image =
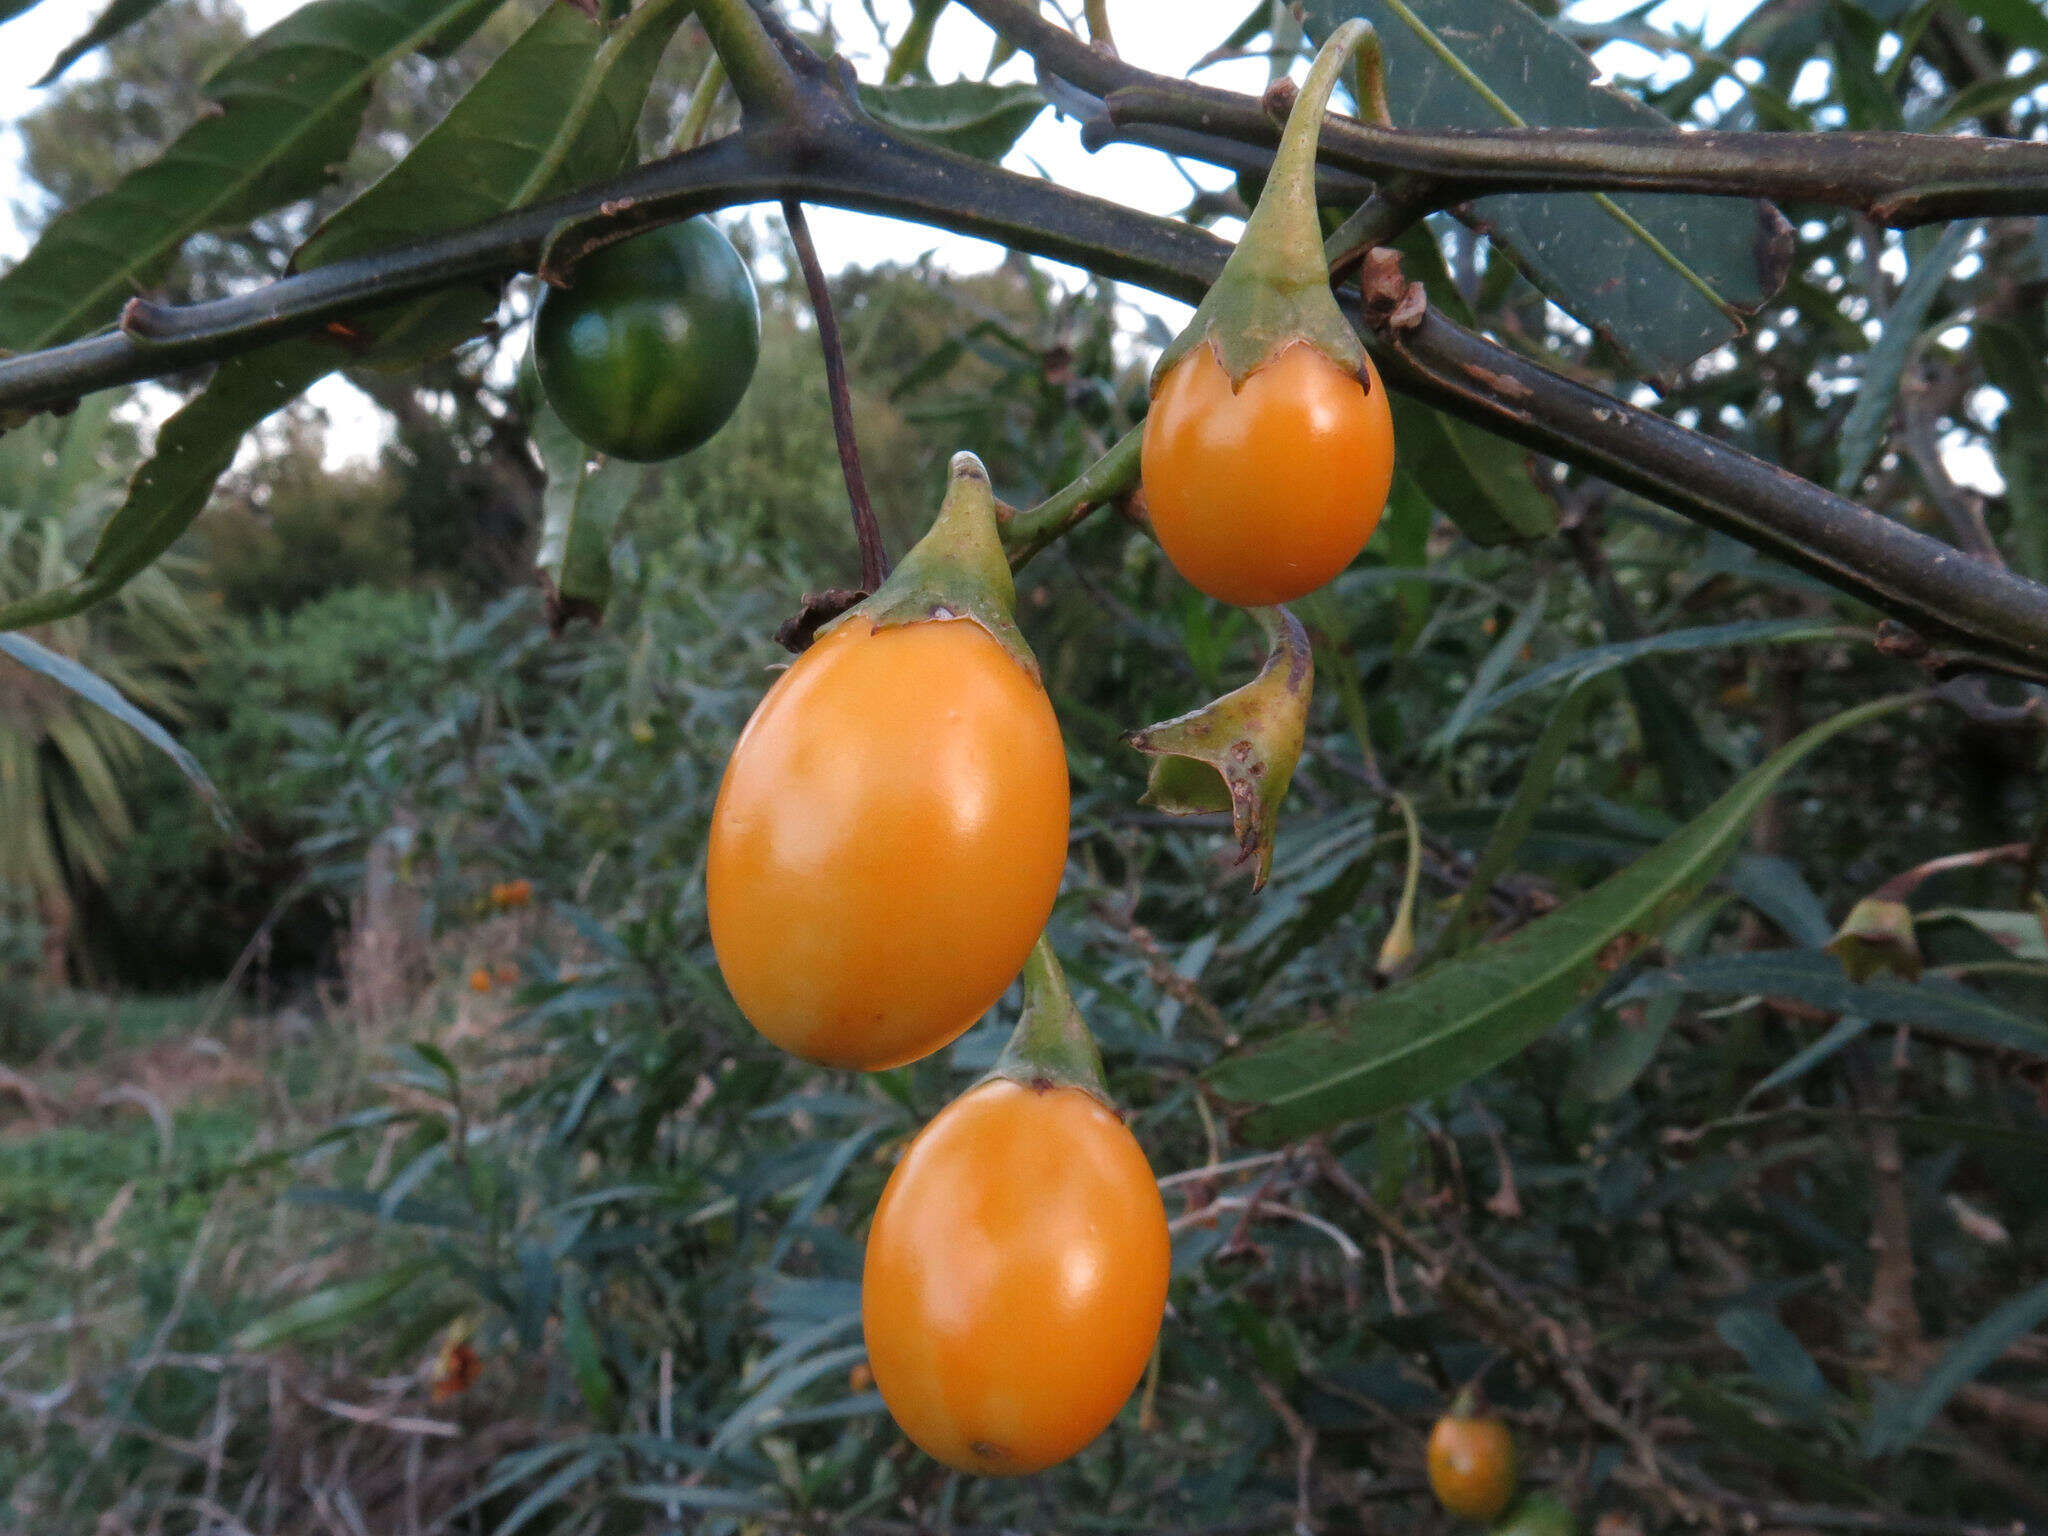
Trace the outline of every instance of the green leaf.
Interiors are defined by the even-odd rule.
[[[1846,1015],[1820,1037],[1796,1053],[1745,1092],[1736,1105],[1738,1113],[1755,1100],[1798,1079],[1826,1061],[1871,1029],[1871,1020]]]
[[[548,473],[535,565],[554,583],[558,616],[601,619],[610,598],[612,586],[611,555],[618,518],[644,479],[644,466],[617,459],[596,458],[545,403],[534,414],[530,432]]]
[[[1956,1392],[1995,1362],[2009,1346],[2048,1320],[2048,1280],[2004,1303],[1955,1344],[1912,1393],[1874,1415],[1866,1431],[1865,1451],[1871,1458],[1905,1449],[1921,1434]]]
[[[1633,982],[1624,997],[1652,997],[1671,992],[1781,997],[1839,1014],[1859,1016],[1878,1024],[1902,1025],[1977,1043],[2048,1057],[2048,1022],[2018,1014],[1956,984],[1933,981],[1910,983],[1893,978],[1858,983],[1850,981],[1834,956],[1818,950],[1784,950],[1703,958],[1678,967],[1648,972]]]
[[[1438,943],[1438,949],[1461,947],[1469,928],[1483,915],[1486,896],[1494,882],[1506,872],[1549,795],[1557,767],[1579,731],[1595,690],[1582,684],[1574,689],[1551,715],[1530,754],[1514,796],[1493,827],[1486,844],[1470,870],[1465,889]]]
[[[389,66],[472,10],[495,8],[502,0],[315,0],[250,41],[210,79],[205,92],[212,105],[154,161],[134,171],[108,192],[59,215],[18,265],[0,279],[0,346],[24,352],[66,341],[114,317],[130,296],[153,286],[190,234],[236,223],[311,194],[328,184],[352,148],[372,84]]]
[[[309,270],[473,225],[563,190],[614,174],[635,151],[634,130],[660,57],[689,9],[684,0],[650,0],[610,31],[569,5],[551,5],[513,42],[454,108],[390,171],[323,224],[294,254],[294,269]],[[497,306],[497,289],[470,286],[364,316],[357,327],[372,338],[367,360],[383,367],[424,361],[478,332]]]
[[[1440,413],[1404,395],[1389,394],[1401,468],[1466,536],[1481,546],[1522,543],[1545,537],[1557,530],[1557,505],[1539,490],[1530,476],[1528,451],[1493,434]]]
[[[1855,633],[1837,625],[1801,619],[1745,620],[1673,631],[1634,640],[1613,642],[1582,649],[1544,664],[1514,681],[1471,701],[1470,709],[1461,708],[1460,731],[1516,699],[1567,678],[1576,684],[1645,656],[1731,648],[1739,645],[1772,644],[1848,638]],[[1438,734],[1450,736],[1449,723]]]
[[[607,1426],[616,1420],[616,1394],[611,1377],[604,1364],[597,1340],[577,1284],[564,1284],[559,1295],[563,1346],[580,1391],[596,1423]]]
[[[1681,997],[1656,998],[1641,1006],[1641,1018],[1630,1022],[1617,1007],[1596,1020],[1572,1076],[1573,1087],[1589,1101],[1603,1104],[1618,1098],[1632,1087],[1653,1062],[1680,1008]],[[1727,900],[1723,897],[1700,903],[1674,922],[1665,940],[1666,949],[1678,954],[1690,954],[1705,941]]]
[[[881,87],[862,84],[859,97],[866,110],[881,122],[927,144],[982,160],[1000,161],[1049,103],[1037,86],[1026,84],[996,85],[980,81],[958,80],[942,84],[912,81]]]
[[[1974,328],[1975,345],[1988,381],[2005,396],[2007,403],[1998,420],[1996,434],[1998,468],[2005,479],[2009,518],[2006,541],[2017,566],[2036,579],[2048,578],[2048,372],[2030,326],[2016,321],[1978,323]]]
[[[567,6],[551,5],[393,170],[327,221],[299,253],[298,265],[314,265],[455,228],[615,170],[632,148],[634,126],[659,56],[688,9],[683,0],[647,0],[627,22],[607,31]],[[74,614],[105,597],[163,553],[199,514],[245,433],[349,358],[336,343],[315,336],[285,342],[223,362],[204,391],[163,425],[153,458],[143,466],[77,581],[0,609],[0,631]],[[371,361],[411,360],[434,354],[470,334],[495,306],[496,294],[469,289],[386,308],[362,320],[374,339]],[[445,19],[457,10],[445,3],[433,11]],[[320,0],[314,11],[344,0]]]
[[[2023,44],[2037,51],[2048,52],[2048,16],[2034,0],[1957,0],[1958,9],[1983,21],[1987,27],[2016,43]]]
[[[1866,355],[1853,404],[1839,432],[1841,458],[1836,487],[1842,495],[1852,495],[1881,445],[1896,402],[1900,382],[1914,346],[1927,323],[1932,304],[1978,225],[1973,220],[1950,225],[1932,249],[1916,258],[1907,281],[1885,319],[1882,334]]]
[[[341,361],[336,347],[316,340],[293,340],[223,362],[206,389],[168,419],[159,430],[154,456],[138,470],[123,504],[109,520],[87,562],[72,581],[0,607],[0,631],[19,629],[72,615],[108,597],[167,550],[204,507],[218,479],[232,463],[240,438]]]
[[[1822,1401],[1829,1395],[1826,1380],[1798,1338],[1771,1312],[1758,1307],[1731,1307],[1720,1314],[1715,1327],[1722,1340],[1739,1353],[1759,1380],[1774,1393],[1791,1401],[1812,1405]]]
[[[234,1338],[234,1348],[244,1352],[260,1352],[287,1340],[329,1336],[353,1321],[379,1310],[425,1274],[434,1261],[416,1258],[381,1274],[366,1279],[342,1283],[315,1291],[241,1330]]]
[[[1547,588],[1540,588],[1478,665],[1467,689],[1452,712],[1426,744],[1427,752],[1444,753],[1458,740],[1470,723],[1489,708],[1488,701],[1494,696],[1509,668],[1518,660],[1544,618],[1549,595]]]
[[[1212,1069],[1208,1081],[1224,1098],[1256,1107],[1249,1128],[1261,1140],[1285,1139],[1388,1110],[1449,1090],[1500,1064],[1553,1028],[1599,977],[1602,957],[1617,938],[1638,946],[1661,932],[1725,862],[1757,808],[1807,755],[1834,736],[1896,711],[1918,697],[1909,695],[1868,702],[1809,729],[1735,784],[1705,812],[1625,870],[1497,944],[1441,965],[1379,995],[1354,1002],[1330,1021],[1303,1027]]]
[[[112,39],[128,28],[142,21],[162,4],[164,0],[112,0],[87,31],[62,50],[43,75],[34,83],[37,88],[48,86],[82,56]]]
[[[220,793],[195,757],[164,726],[129,701],[117,689],[75,659],[51,650],[26,635],[0,633],[0,651],[27,667],[47,677],[123,722],[167,756],[204,800],[223,829],[231,829],[232,822]]]
[[[1790,245],[1783,219],[1765,204],[1703,197],[1543,193],[1479,198],[1468,221],[1500,243],[1531,281],[1650,376],[1669,376],[1732,337],[1779,286]],[[1596,67],[1584,51],[1517,0],[1307,0],[1304,9],[1310,32],[1319,41],[1354,13],[1374,23],[1383,44],[1390,109],[1396,125],[1458,130],[1515,125],[1678,130],[1653,108],[1596,83]]]

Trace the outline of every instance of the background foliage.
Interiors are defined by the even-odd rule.
[[[531,291],[515,290],[484,335],[414,372],[347,371],[390,420],[378,463],[334,468],[318,411],[294,405],[251,439],[173,563],[41,638],[177,724],[234,814],[215,824],[175,770],[84,704],[55,727],[33,675],[0,660],[0,754],[36,764],[39,815],[67,851],[54,880],[0,860],[0,1516],[18,1530],[1444,1529],[1418,1478],[1428,1420],[1476,1372],[1518,1427],[1530,1470],[1611,1536],[1747,1517],[1769,1528],[1956,1532],[2047,1518],[2047,971],[2041,717],[2003,684],[1882,716],[1820,746],[1744,818],[1709,808],[1801,730],[1918,681],[1827,588],[1625,494],[1412,410],[1389,520],[1360,565],[1307,605],[1321,682],[1269,889],[1255,899],[1223,866],[1224,829],[1140,808],[1144,764],[1120,736],[1236,686],[1259,662],[1256,627],[1191,593],[1124,519],[1099,515],[1025,570],[1019,608],[1063,720],[1075,780],[1075,843],[1053,934],[1176,1219],[1175,1283],[1159,1361],[1117,1427],[1072,1465],[1018,1484],[956,1480],[903,1444],[864,1377],[856,1312],[862,1227],[903,1140],[991,1061],[1014,1000],[936,1059],[858,1081],[796,1065],[746,1030],[719,986],[702,925],[702,835],[725,754],[779,656],[769,637],[806,590],[844,581],[853,564],[808,307],[765,220],[737,231],[764,278],[764,358],[742,413],[702,452],[646,474],[630,507],[605,624],[551,636],[526,581],[543,481],[517,376]],[[1709,336],[1644,303],[1594,321],[1544,242],[1612,225],[1582,196],[1409,237],[1409,271],[1500,339],[1967,546],[1986,533],[2017,568],[2048,578],[2043,231],[2016,218],[1898,236],[1831,209],[1793,207],[1784,287],[1761,292],[1755,242],[1680,253],[1756,313]],[[1161,329],[1100,285],[1014,261],[967,280],[928,266],[844,271],[835,282],[869,477],[898,551],[930,515],[950,452],[971,445],[1020,507],[1061,485],[1136,421]],[[2000,0],[1767,0],[1715,44],[1640,11],[1555,18],[1563,38],[1649,50],[1626,93],[1676,120],[1765,129],[1907,126],[2039,137],[2045,36],[2037,11]],[[1433,1051],[1454,1086],[1281,1144],[1213,1091],[1290,1031],[1362,1008],[1430,962],[1517,932],[1684,829],[1746,823],[1680,904],[1614,927],[1590,989],[1497,1009],[1520,1055],[1451,1040]],[[103,191],[204,114],[200,84],[244,37],[230,6],[166,3],[21,123],[35,218]],[[264,275],[446,113],[544,8],[509,4],[432,57],[406,48],[381,81],[343,174],[184,243],[163,291],[200,297]],[[161,403],[147,394],[0,439],[0,580],[36,585],[107,509]],[[1936,874],[1912,894],[1925,973],[1852,980],[1825,946],[1859,897],[1929,858],[2016,843],[2016,858]],[[1381,9],[1400,121],[1456,118],[1397,46],[1477,0]],[[707,48],[690,23],[664,54],[637,131],[645,153],[670,143]],[[1261,4],[1229,45],[1292,59],[1302,31]],[[1415,951],[1393,944],[1408,864],[1415,811]],[[1242,213],[1229,187],[1192,193],[1191,218]]]

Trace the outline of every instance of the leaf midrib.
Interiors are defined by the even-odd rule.
[[[218,186],[212,198],[184,209],[182,219],[166,226],[160,239],[144,245],[138,254],[108,270],[107,275],[26,343],[25,351],[57,344],[83,315],[93,314],[111,293],[137,290],[141,274],[178,251],[194,232],[205,227],[212,211],[231,205],[270,172],[294,148],[311,137],[330,121],[338,106],[383,73],[390,65],[445,29],[448,15],[465,4],[497,4],[500,0],[453,0],[390,47],[346,76],[346,83],[332,92],[326,106],[308,113],[300,127],[272,145],[273,152]],[[162,157],[141,168],[102,196],[117,199],[132,179],[181,158],[174,140]],[[276,94],[295,104],[301,99],[278,87],[255,81],[230,87],[235,95]],[[230,111],[227,99],[208,97]]]

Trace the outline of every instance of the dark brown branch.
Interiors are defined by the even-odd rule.
[[[0,362],[0,408],[48,406],[87,392],[243,352],[353,314],[465,282],[496,281],[644,227],[722,207],[789,196],[946,227],[1195,302],[1219,273],[1229,247],[1206,232],[901,139],[859,111],[844,80],[814,59],[800,70],[802,110],[557,200],[419,245],[297,275],[226,300],[148,310],[148,339],[120,331]],[[1432,314],[1394,335],[1369,337],[1386,382],[1459,417],[1622,485],[1823,577],[1918,632],[1894,644],[1946,670],[1988,669],[2048,680],[2048,588],[1979,561],[1731,447],[1581,385]],[[1067,39],[1102,67],[1123,67]],[[1955,648],[1951,656],[1929,656],[1932,643]]]
[[[2048,213],[2048,143],[1893,132],[1764,133],[1614,129],[1526,128],[1451,131],[1385,128],[1332,114],[1322,132],[1319,156],[1326,167],[1375,180],[1399,172],[1429,179],[1435,207],[1507,190],[1690,193],[1816,203],[1858,209],[1882,224],[1905,226],[1965,216]],[[1271,147],[1279,142],[1279,127],[1253,98],[1151,73],[1089,48],[1019,0],[961,0],[962,4],[1053,74],[1104,100],[1110,135],[1149,143],[1160,130],[1179,135],[1175,152],[1201,156],[1200,140]]]
[[[862,469],[840,333],[827,282],[799,200],[784,197],[782,211],[803,272],[816,319],[824,360],[836,443],[851,507],[853,527],[859,550],[862,589],[873,593],[888,573],[888,561]]]

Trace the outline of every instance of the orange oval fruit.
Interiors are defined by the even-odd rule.
[[[1038,1088],[999,1078],[972,1088],[935,1117],[908,1148],[885,1187],[867,1240],[861,1315],[873,1377],[895,1421],[916,1444],[949,1467],[986,1475],[1018,1475],[1041,1470],[1081,1451],[1113,1420],[1147,1367],[1163,1314],[1171,1255],[1163,1203],[1144,1153],[1120,1118],[1091,1094],[1069,1086]]]
[[[1214,599],[1245,606],[1271,605],[1296,599],[1325,585],[1355,559],[1381,518],[1391,483],[1395,446],[1387,395],[1368,359],[1363,382],[1304,341],[1288,346],[1234,389],[1211,344],[1204,342],[1173,367],[1156,390],[1143,430],[1141,477],[1151,524],[1161,547],[1182,577]]]
[[[707,871],[709,925],[721,972],[741,1011],[761,1033],[795,1055],[833,1066],[877,1070],[915,1060],[947,1044],[980,1018],[1016,977],[1051,911],[1066,859],[1070,791],[1063,745],[1051,704],[1040,684],[977,623],[962,618],[879,628],[858,615],[819,639],[770,688],[735,746],[713,811]]]
[[[1441,1506],[1452,1514],[1483,1522],[1493,1521],[1507,1508],[1517,1488],[1517,1455],[1511,1431],[1500,1418],[1487,1414],[1467,1415],[1458,1412],[1454,1411],[1437,1419],[1426,1447],[1427,1476]]]

